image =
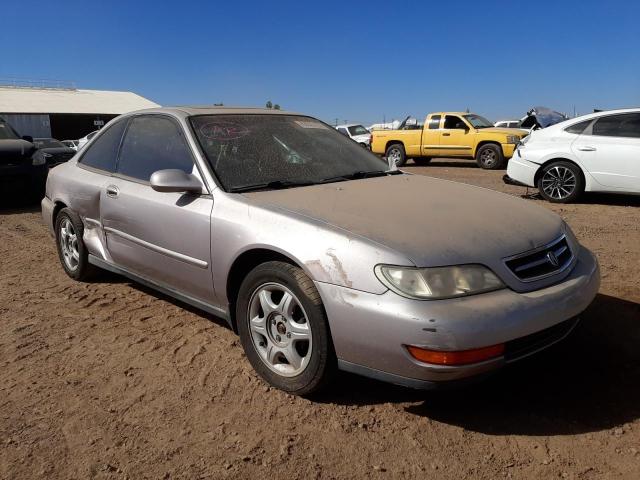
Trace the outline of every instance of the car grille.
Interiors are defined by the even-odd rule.
[[[506,361],[515,360],[530,355],[561,340],[565,337],[572,331],[579,321],[578,316],[535,333],[509,341],[505,345],[505,351],[504,356]]]
[[[514,274],[519,279],[523,281],[533,281],[558,273],[566,268],[573,261],[573,254],[565,236],[564,236],[551,244],[546,246],[505,260],[506,265]]]

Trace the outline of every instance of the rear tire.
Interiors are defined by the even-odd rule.
[[[497,144],[485,144],[479,148],[476,154],[476,161],[479,166],[484,169],[493,170],[504,168],[505,163],[502,149]]]
[[[236,305],[236,318],[240,339],[247,358],[260,377],[272,386],[295,395],[307,395],[319,390],[329,383],[338,368],[326,314],[319,294],[313,282],[300,268],[284,262],[272,261],[258,266],[250,272],[241,284]]]
[[[543,168],[537,180],[536,185],[541,196],[550,202],[555,203],[571,203],[578,199],[584,190],[584,181],[581,170],[575,164],[565,161],[554,161]]]
[[[399,143],[395,143],[388,146],[385,155],[387,159],[391,158],[394,162],[397,167],[405,166],[407,160],[405,150],[403,145]]]
[[[419,166],[424,166],[430,163],[432,159],[428,157],[419,157],[413,159],[414,163]]]
[[[81,219],[74,211],[68,208],[64,208],[57,215],[55,221],[55,236],[57,249],[60,261],[67,275],[75,280],[82,281],[87,281],[95,275],[97,268],[89,263],[88,258],[88,252],[83,240],[83,231],[84,227]]]

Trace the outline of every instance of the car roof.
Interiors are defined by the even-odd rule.
[[[626,109],[604,110],[583,115],[568,119],[558,123],[545,128],[543,131],[550,129],[553,129],[550,131],[554,131],[557,129],[562,129],[577,123],[584,121],[590,120],[604,116],[619,114],[624,113],[640,113],[640,108],[624,108]]]
[[[131,112],[128,114],[151,113],[158,113],[177,114],[181,116],[210,115],[241,114],[297,115],[303,115],[295,112],[280,110],[263,108],[241,107],[213,106],[208,106],[184,106],[166,107],[146,109]]]
[[[356,123],[349,123],[351,124],[346,124],[336,125],[336,127],[334,128],[342,127],[346,128],[354,126],[363,126],[362,124]]]

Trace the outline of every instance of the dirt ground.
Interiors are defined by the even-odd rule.
[[[0,207],[0,479],[144,478],[270,478],[274,479],[385,478],[570,478],[640,478],[640,197],[597,195],[571,206],[555,206],[532,197],[528,200],[563,215],[581,241],[598,255],[602,270],[602,289],[574,334],[562,344],[515,365],[479,385],[462,390],[445,392],[418,392],[341,373],[335,386],[311,401],[269,389],[253,373],[234,334],[219,320],[116,276],[106,274],[96,283],[77,283],[67,278],[59,264],[53,243],[40,219],[39,205]],[[428,167],[407,166],[408,171],[469,183],[519,196],[526,189],[502,185],[503,171],[483,171],[466,162],[435,161]]]

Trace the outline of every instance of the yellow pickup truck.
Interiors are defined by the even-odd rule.
[[[384,155],[395,162],[398,167],[404,165],[408,158],[413,158],[416,164],[426,164],[434,157],[451,157],[475,159],[480,167],[486,169],[502,169],[513,154],[516,145],[528,132],[518,129],[494,127],[487,119],[473,113],[455,112],[435,112],[427,116],[423,127],[418,129],[401,126],[401,130],[376,130],[372,131],[371,148],[372,152]]]

